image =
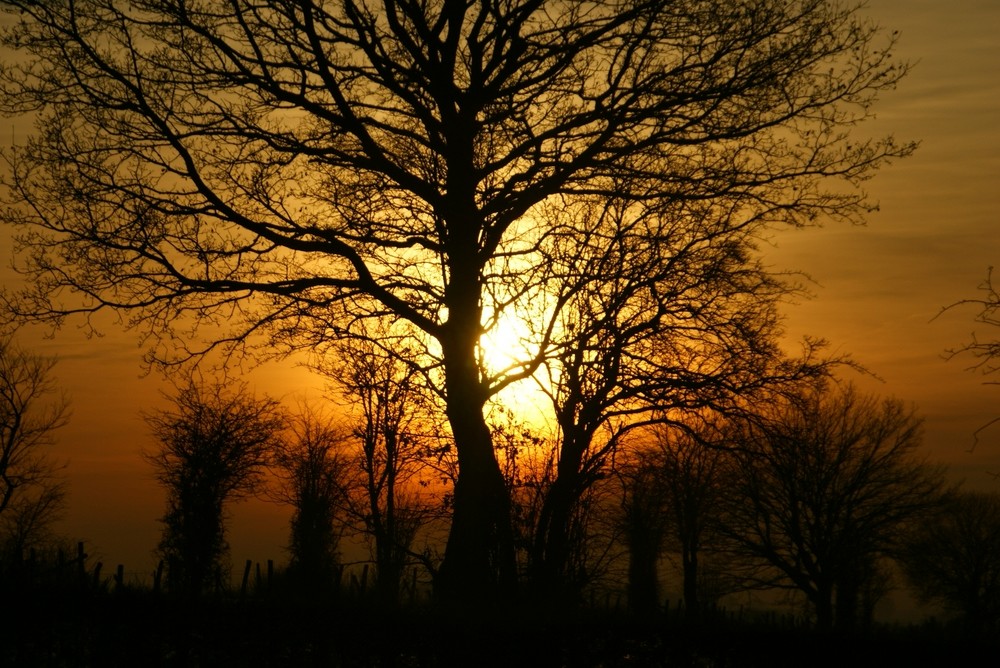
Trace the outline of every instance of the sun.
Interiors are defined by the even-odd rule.
[[[514,369],[528,360],[533,356],[531,342],[531,329],[525,321],[513,314],[505,312],[500,314],[486,332],[480,337],[479,346],[480,360],[489,375],[501,375]]]
[[[512,313],[502,313],[481,337],[479,343],[480,362],[486,374],[496,381],[518,371],[539,353],[532,327],[527,321]],[[521,379],[505,387],[494,396],[492,400],[512,411],[520,421],[542,431],[551,429],[553,422],[550,399],[544,389],[547,384],[541,371],[537,370],[533,376]]]

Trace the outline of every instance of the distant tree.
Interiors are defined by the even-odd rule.
[[[824,384],[807,388],[797,397],[779,398],[760,410],[758,418],[744,421],[731,438],[733,470],[728,478],[725,529],[741,554],[771,567],[776,574],[773,584],[802,591],[813,608],[818,628],[853,627],[867,584],[873,583],[879,560],[899,547],[904,526],[932,507],[943,482],[939,471],[926,465],[916,454],[920,441],[920,420],[899,401],[861,394],[851,386]]]
[[[146,418],[158,447],[143,455],[155,469],[156,477],[167,493],[167,510],[162,519],[163,531],[158,551],[167,564],[168,585],[176,591],[197,597],[209,589],[223,587],[227,564],[228,547],[225,528],[227,505],[261,490],[266,467],[277,450],[285,420],[277,402],[268,398],[256,399],[245,384],[226,385],[219,383],[202,384],[192,380],[171,398],[174,407],[150,413]]]
[[[932,515],[915,524],[903,553],[902,564],[912,586],[923,600],[937,602],[960,614],[968,630],[974,634],[996,634],[1000,621],[1000,494],[964,491],[951,494]]]
[[[620,468],[619,475],[622,485],[618,518],[622,539],[628,555],[627,588],[629,610],[640,615],[647,615],[658,611],[661,605],[660,596],[661,590],[658,571],[669,520],[669,511],[663,485],[658,478],[657,467],[645,457],[641,456]]]
[[[21,226],[28,291],[4,300],[21,317],[52,319],[108,308],[126,312],[126,323],[162,337],[175,333],[178,316],[204,323],[209,345],[245,346],[258,333],[270,354],[298,348],[323,349],[357,318],[389,316],[409,322],[428,338],[459,462],[450,534],[440,575],[451,595],[471,601],[512,591],[516,575],[509,502],[483,411],[492,395],[536,370],[550,353],[544,340],[513,373],[486,373],[479,338],[508,306],[535,301],[545,267],[539,240],[557,235],[583,244],[589,233],[572,214],[578,203],[617,199],[641,211],[691,203],[698,211],[671,220],[681,227],[728,221],[713,243],[723,250],[731,230],[742,236],[778,224],[804,225],[819,218],[860,220],[872,206],[859,186],[888,160],[910,153],[912,146],[858,135],[880,92],[892,88],[907,69],[892,59],[893,40],[861,15],[862,2],[748,0],[721,11],[715,1],[606,0],[584,3],[532,0],[394,2],[238,1],[226,3],[7,0],[3,44],[17,55],[3,67],[0,111],[35,114],[39,130],[25,146],[4,152],[12,168],[5,220]]]
[[[432,484],[441,488],[441,482],[432,465],[440,454],[435,447],[439,438],[432,434],[434,424],[426,388],[421,384],[422,370],[407,361],[403,350],[409,337],[395,335],[390,327],[375,327],[371,323],[363,336],[357,333],[340,344],[338,357],[320,369],[344,397],[354,412],[351,433],[353,443],[349,494],[345,498],[347,511],[355,532],[369,541],[374,568],[376,597],[381,604],[394,607],[399,601],[401,584],[408,565],[418,560],[434,574],[436,566],[413,549],[418,531],[442,508],[439,502],[429,502],[418,493]],[[450,485],[444,485],[439,494],[427,495],[439,499],[451,491]]]
[[[697,621],[705,604],[719,595],[717,572],[714,587],[710,587],[709,560],[716,557],[721,550],[721,513],[728,483],[726,476],[729,471],[726,460],[730,454],[726,447],[724,434],[716,423],[700,423],[686,426],[657,425],[654,429],[655,447],[647,455],[647,461],[654,471],[653,484],[660,486],[664,499],[664,509],[669,519],[666,531],[665,549],[678,555],[681,568],[683,597],[686,617],[690,621]]]
[[[64,509],[65,482],[59,475],[60,466],[46,452],[53,443],[54,432],[67,423],[70,413],[66,399],[56,392],[51,372],[57,360],[28,352],[17,345],[10,336],[0,336],[0,548],[14,559],[19,559],[26,548],[37,545],[45,539],[53,522],[58,519]]]
[[[333,579],[339,562],[339,542],[345,528],[344,506],[350,482],[350,465],[348,448],[351,434],[345,425],[304,406],[298,413],[290,417],[288,433],[276,451],[273,462],[279,482],[274,497],[293,508],[288,549],[290,553],[289,571],[296,584],[305,591],[320,593],[327,592],[334,583]]]

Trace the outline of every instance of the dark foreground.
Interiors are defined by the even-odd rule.
[[[883,628],[848,636],[819,634],[809,630],[729,618],[710,620],[697,627],[667,618],[637,620],[622,613],[603,611],[542,614],[536,607],[518,611],[476,610],[454,615],[428,605],[388,613],[358,601],[311,602],[285,597],[220,597],[194,604],[140,589],[73,595],[63,591],[7,590],[2,600],[6,621],[0,623],[0,666],[121,667],[283,667],[287,666],[346,667],[532,666],[567,667],[668,666],[710,668],[842,666],[861,667],[972,665],[981,657],[998,655],[1000,642],[992,638],[969,639],[942,626]]]

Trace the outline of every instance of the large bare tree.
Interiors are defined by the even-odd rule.
[[[638,207],[607,197],[599,208],[592,201],[577,229],[588,233],[574,240],[555,234],[543,245],[549,277],[547,317],[534,316],[533,335],[550,346],[539,377],[541,390],[549,398],[559,435],[556,474],[540,508],[532,555],[532,569],[536,586],[556,591],[570,585],[565,576],[569,520],[578,497],[606,473],[606,465],[626,436],[651,422],[675,421],[709,408],[719,411],[742,411],[750,395],[768,387],[772,392],[807,377],[821,376],[836,360],[819,358],[822,342],[805,340],[801,358],[787,358],[781,347],[777,302],[796,289],[788,277],[770,273],[754,259],[755,221],[710,214],[703,202],[678,201],[655,208]]]
[[[701,214],[671,219],[671,226],[701,226],[708,217],[728,221],[716,241],[724,249],[727,230],[807,223],[823,217],[857,220],[872,207],[858,186],[889,158],[907,154],[912,147],[855,134],[880,92],[893,86],[906,70],[891,58],[892,39],[864,19],[858,6],[823,0],[747,0],[721,7],[707,0],[603,0],[581,3],[556,0],[228,1],[3,0],[15,22],[4,34],[3,45],[17,51],[0,76],[4,112],[35,114],[38,131],[26,145],[5,153],[12,168],[5,219],[21,226],[22,267],[32,278],[28,292],[4,300],[19,316],[55,319],[112,307],[131,325],[154,334],[173,334],[181,322],[203,324],[207,344],[240,347],[260,332],[271,351],[326,345],[356,317],[389,315],[406,320],[429,337],[459,461],[452,527],[441,572],[445,590],[470,600],[511,583],[515,572],[509,504],[482,410],[491,395],[534,370],[545,356],[546,340],[511,373],[492,375],[482,365],[479,338],[505,308],[534,299],[545,284],[540,243],[555,234],[584,241],[574,216],[577,202],[613,196],[642,210],[669,209],[676,202],[702,203]]]

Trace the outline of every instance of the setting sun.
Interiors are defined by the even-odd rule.
[[[535,353],[531,349],[531,332],[527,323],[516,315],[505,312],[498,316],[492,326],[480,337],[480,355],[487,372],[492,375],[501,374],[527,361]]]

